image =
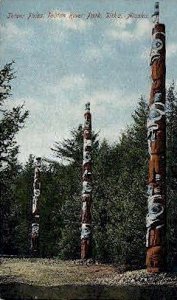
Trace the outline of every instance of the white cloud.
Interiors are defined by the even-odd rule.
[[[55,140],[56,141],[62,140],[70,136],[70,130],[75,127],[82,123],[83,117],[83,113],[84,107],[81,102],[77,101],[77,103],[72,103],[68,101],[66,96],[61,100],[60,95],[56,96],[50,101],[47,99],[39,99],[30,97],[26,97],[22,99],[15,99],[7,104],[6,108],[11,108],[15,106],[25,104],[24,109],[28,109],[30,114],[25,123],[25,128],[22,129],[17,136],[17,141],[20,146],[20,152],[19,159],[24,162],[28,159],[29,154],[33,154],[37,156],[41,156],[52,157],[52,153],[50,149],[54,144]]]
[[[126,91],[116,89],[114,90],[109,90],[108,88],[104,88],[106,89],[95,91],[91,96],[91,100],[94,111],[95,109],[99,109],[106,104],[109,104],[113,106],[114,107],[121,107],[121,109],[123,109],[129,107],[133,105],[133,102],[130,103],[130,99],[131,100],[137,97],[137,94],[127,93],[124,92]]]
[[[98,61],[103,57],[103,49],[101,47],[93,46],[88,48],[87,48],[84,53],[83,57],[88,61],[93,61],[91,60]]]
[[[130,120],[131,114],[136,106],[138,101],[138,96],[135,94],[116,89],[114,90],[104,89],[102,90],[98,90],[91,94],[91,95],[84,98],[84,103],[89,101],[91,104],[91,108],[96,118],[95,124],[96,123],[99,130],[100,128],[103,133],[108,126],[111,136],[111,127],[114,123],[115,128],[122,127],[126,127],[126,120]],[[107,138],[107,136],[104,137]]]
[[[113,144],[113,143],[118,141],[122,133],[125,129],[126,128],[126,124],[120,124],[118,120],[117,125],[117,126],[110,124],[108,125],[110,126],[105,127],[100,129],[100,138],[102,141],[105,137],[109,142],[109,143]]]
[[[75,86],[81,87],[85,87],[85,86],[87,82],[87,81],[83,74],[81,75],[73,75],[75,74],[63,77],[60,83],[60,87],[61,87],[66,90],[67,89],[72,89],[77,87]]]
[[[147,38],[147,36],[151,37],[152,25],[152,23],[147,19],[142,19],[144,20],[139,20],[137,23],[134,31],[135,39],[141,39],[142,37]]]
[[[99,136],[101,140],[105,138],[111,143],[118,141],[121,134],[126,128],[127,124],[128,124],[132,121],[131,116],[138,102],[138,95],[130,92],[131,91],[119,90],[120,89],[110,90],[105,88],[105,89],[95,91],[89,96],[85,96],[83,103],[90,102],[91,104],[91,110],[92,114],[93,124],[94,131],[100,131]]]
[[[12,107],[21,104],[25,103],[25,109],[29,109],[30,115],[23,130],[21,130],[17,137],[17,140],[21,147],[20,148],[21,153],[19,157],[22,162],[26,161],[30,153],[39,156],[43,156],[52,158],[52,153],[50,149],[54,144],[55,141],[61,141],[65,138],[70,137],[70,130],[76,127],[85,120],[83,116],[85,103],[89,101],[91,102],[91,110],[93,118],[93,127],[94,131],[100,131],[100,139],[106,138],[111,142],[117,141],[121,133],[126,127],[127,123],[130,123],[131,115],[137,103],[138,96],[128,91],[126,92],[122,90],[110,90],[105,88],[105,89],[93,91],[90,95],[87,95],[85,89],[83,89],[82,95],[78,96],[77,101],[70,101],[65,93],[59,94],[56,89],[56,94],[51,97],[52,101],[48,99],[42,99],[27,97],[19,100],[15,99],[11,102],[9,102],[8,107]],[[70,87],[70,78],[65,78],[62,83],[66,82],[66,87]]]
[[[123,19],[119,19],[114,22],[114,26],[117,28],[122,29],[124,29],[129,25],[133,23],[133,19],[129,18],[125,19],[127,18],[121,18]]]
[[[84,31],[89,28],[90,28],[91,24],[91,22],[87,20],[85,20],[81,18],[71,18],[70,16],[70,12],[65,11],[61,11],[63,12],[61,13],[65,15],[65,17],[57,17],[59,12],[60,11],[55,10],[50,13],[54,16],[56,16],[52,18],[42,19],[46,22],[50,21],[55,23],[55,27],[58,23],[58,25],[62,26],[63,29],[67,30],[76,31],[80,31],[80,32]]]
[[[40,111],[41,107],[41,106],[40,102],[33,98],[29,97],[24,97],[26,98],[12,99],[11,97],[11,101],[7,101],[4,106],[7,109],[13,109],[11,108],[21,105],[23,105],[24,103],[25,109],[32,110],[36,112]]]
[[[1,54],[4,55],[6,54],[6,50],[8,52],[12,52],[15,47],[15,50],[19,51],[19,53],[23,52],[30,52],[32,48],[32,44],[30,42],[31,38],[33,34],[33,30],[29,27],[28,29],[20,28],[15,24],[11,22],[8,22],[4,25],[0,25],[0,30],[1,40],[0,38],[1,44]]]
[[[81,20],[75,20],[65,19],[67,20],[63,20],[63,27],[65,27],[67,29],[77,31],[83,31],[87,29],[89,26],[90,28],[91,23],[87,21]]]
[[[128,43],[142,39],[143,37],[147,38],[147,33],[149,36],[150,37],[152,25],[150,21],[147,19],[142,19],[144,20],[139,20],[135,25],[133,31],[132,29],[132,25],[130,29],[129,24],[133,23],[132,22],[132,20],[125,20],[119,23],[119,22],[114,24],[114,28],[111,29],[107,31],[107,36],[111,38],[112,39],[119,40],[123,42]]]
[[[177,43],[170,43],[172,44],[167,44],[166,50],[166,54],[167,58],[171,58],[172,56],[177,55]]]
[[[72,75],[68,75],[61,78],[59,82],[58,82],[54,85],[47,86],[47,90],[52,93],[56,95],[61,93],[63,91],[71,90],[75,89],[79,89],[79,90],[83,89],[86,85],[87,84],[87,80],[84,74],[70,74]]]
[[[144,48],[140,56],[141,59],[150,61],[150,48]]]
[[[94,46],[96,45],[90,45],[89,47],[82,51],[82,61],[87,63],[90,62],[97,63],[104,59],[105,59],[105,57],[110,55],[111,54],[113,50],[111,46],[109,44],[105,43],[101,44],[103,45]]]
[[[32,34],[33,33],[31,28],[27,28],[29,29],[27,30],[20,28],[15,24],[11,22],[8,22],[4,25],[0,25],[0,30],[2,39],[14,41],[13,40],[17,41],[15,40],[20,41],[18,40],[28,36],[31,36]]]

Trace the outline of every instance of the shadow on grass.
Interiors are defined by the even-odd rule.
[[[173,299],[177,299],[177,287],[153,286],[144,287],[130,286],[120,286],[116,287],[112,286],[96,285],[91,286],[89,285],[65,285],[57,287],[47,287],[30,285],[28,284],[11,282],[7,283],[0,283],[0,297],[3,299],[53,299],[95,299],[130,300],[134,299],[138,300],[161,299],[169,300]],[[10,281],[13,279],[9,276],[8,280]]]

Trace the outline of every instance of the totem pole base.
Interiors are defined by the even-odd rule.
[[[147,272],[150,273],[158,273],[162,272],[162,270],[158,268],[147,268]]]
[[[157,247],[152,247],[147,250],[146,264],[147,268],[147,272],[152,273],[157,273],[164,272],[165,270],[165,262],[161,259],[164,258],[164,250],[159,246],[155,246]]]
[[[87,259],[91,257],[91,253],[89,252],[91,252],[90,248],[91,250],[91,244],[90,240],[84,239],[82,239],[81,242],[81,259]]]
[[[31,257],[36,258],[40,257],[38,253],[38,252],[33,251],[31,254]]]

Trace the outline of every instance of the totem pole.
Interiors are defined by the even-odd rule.
[[[81,223],[82,221],[81,230],[81,259],[86,259],[90,257],[91,255],[91,213],[92,191],[92,174],[91,157],[92,143],[91,122],[90,103],[87,103],[85,107],[85,113],[84,115],[85,119],[83,135],[83,169],[82,178],[83,182],[82,197],[82,202]]]
[[[148,272],[160,272],[166,269],[166,243],[165,239],[166,225],[166,127],[165,104],[165,77],[166,73],[165,58],[166,54],[165,43],[165,25],[160,23],[159,22],[159,3],[155,2],[155,11],[153,15],[155,24],[152,30],[152,47],[150,57],[151,74],[152,82],[149,103],[149,113],[147,121],[147,134],[149,154],[150,155],[149,164],[148,187],[148,213],[146,219],[146,225],[147,229],[146,242],[147,251],[146,262]]]
[[[39,156],[37,159],[36,157],[35,168],[34,176],[33,191],[32,212],[32,220],[31,239],[31,251],[33,256],[34,256],[38,255],[39,251],[39,201],[41,186],[40,176],[41,172],[41,159]]]

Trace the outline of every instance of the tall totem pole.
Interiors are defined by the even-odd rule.
[[[82,207],[81,220],[82,224],[81,229],[81,259],[86,259],[90,257],[91,255],[91,214],[92,192],[92,168],[91,161],[92,139],[92,129],[91,122],[90,103],[87,103],[85,107],[85,112],[84,117],[85,119],[83,135],[83,167],[82,178],[83,182],[82,197]]]
[[[166,225],[166,128],[165,105],[165,82],[166,70],[165,59],[166,55],[165,40],[165,25],[160,23],[159,22],[159,3],[155,2],[155,11],[153,15],[155,24],[152,30],[152,47],[150,57],[151,74],[152,82],[149,103],[149,113],[147,123],[148,135],[147,133],[149,154],[150,155],[149,164],[148,187],[148,212],[146,220],[147,233],[146,240],[147,254],[146,259],[147,271],[152,273],[163,271],[166,266],[166,243],[165,239]]]
[[[37,158],[36,158],[34,175],[33,192],[32,211],[32,220],[31,239],[31,251],[33,256],[37,256],[39,253],[39,199],[41,191],[41,182],[40,178],[41,172],[41,158],[39,157]]]

